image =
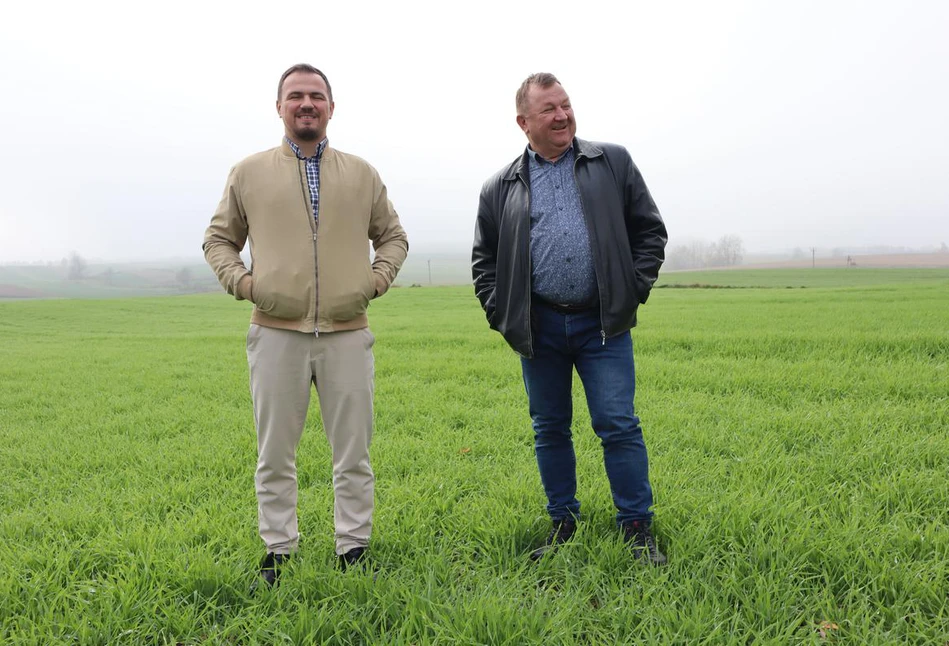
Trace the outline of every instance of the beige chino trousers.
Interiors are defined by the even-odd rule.
[[[252,325],[247,334],[247,352],[258,442],[258,461],[255,480],[258,503],[259,532],[269,552],[287,554],[296,551],[298,543],[296,453],[305,423],[312,383],[316,386],[324,428],[332,450],[336,554],[343,554],[353,548],[367,546],[371,531],[374,500],[374,476],[370,466],[369,453],[373,422],[374,361],[372,351],[374,337],[368,328],[317,335]]]

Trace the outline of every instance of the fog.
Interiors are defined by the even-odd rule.
[[[220,198],[229,167],[249,154],[278,145],[283,129],[274,107],[277,80],[284,68],[305,61],[327,72],[337,106],[328,130],[331,146],[362,156],[379,170],[410,237],[413,253],[464,252],[469,248],[480,186],[487,177],[522,152],[527,141],[515,123],[514,92],[530,72],[553,71],[571,96],[581,138],[618,142],[630,150],[667,222],[671,245],[736,235],[749,253],[841,246],[935,248],[949,240],[949,68],[949,5],[939,2],[656,3],[620,2],[516,4],[350,3],[346,7],[178,2],[136,8],[134,3],[18,3],[6,9],[0,32],[3,99],[0,103],[0,263],[57,260],[72,253],[103,261],[200,258],[203,232]]]

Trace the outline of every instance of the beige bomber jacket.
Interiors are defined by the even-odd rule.
[[[281,146],[248,157],[232,168],[222,198],[206,232],[203,245],[205,257],[226,292],[255,303],[251,321],[260,325],[311,333],[358,329],[368,326],[366,312],[369,301],[389,289],[408,253],[407,237],[377,171],[361,158],[325,146],[320,163],[319,219],[314,221],[304,162],[298,159],[284,139]],[[249,271],[239,254],[249,240],[252,264]],[[368,240],[376,253],[370,264]]]

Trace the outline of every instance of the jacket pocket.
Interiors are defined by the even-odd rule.
[[[252,277],[252,294],[255,306],[260,312],[276,318],[291,320],[305,318],[307,311],[307,300],[304,295],[294,294],[285,289],[281,290],[277,286],[281,284],[292,285],[292,280],[281,281],[275,280],[271,277],[261,276],[255,273]]]
[[[645,303],[648,298],[650,290],[645,281],[641,277],[639,270],[634,270],[632,288],[633,288],[636,305]]]
[[[375,291],[375,283],[370,265],[366,261],[361,271],[354,272],[348,276],[340,276],[332,282],[332,287],[321,282],[319,310],[321,317],[336,321],[348,321],[364,314]]]

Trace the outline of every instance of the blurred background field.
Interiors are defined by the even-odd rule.
[[[219,293],[142,298],[19,300],[0,304],[0,548],[0,641],[21,644],[76,643],[86,644],[383,643],[391,644],[814,643],[946,643],[949,633],[949,271],[837,269],[665,273],[635,328],[637,402],[650,452],[658,539],[671,558],[667,569],[644,570],[631,561],[617,533],[600,452],[579,387],[575,392],[575,434],[584,522],[575,543],[536,567],[526,557],[548,529],[518,360],[486,323],[470,287],[398,288],[371,305],[377,384],[373,463],[377,477],[377,513],[372,548],[379,574],[333,571],[331,463],[314,396],[299,455],[301,552],[276,593],[250,598],[246,593],[263,547],[257,536],[253,481],[255,445],[244,344],[250,307]],[[673,285],[734,287],[698,289]]]

